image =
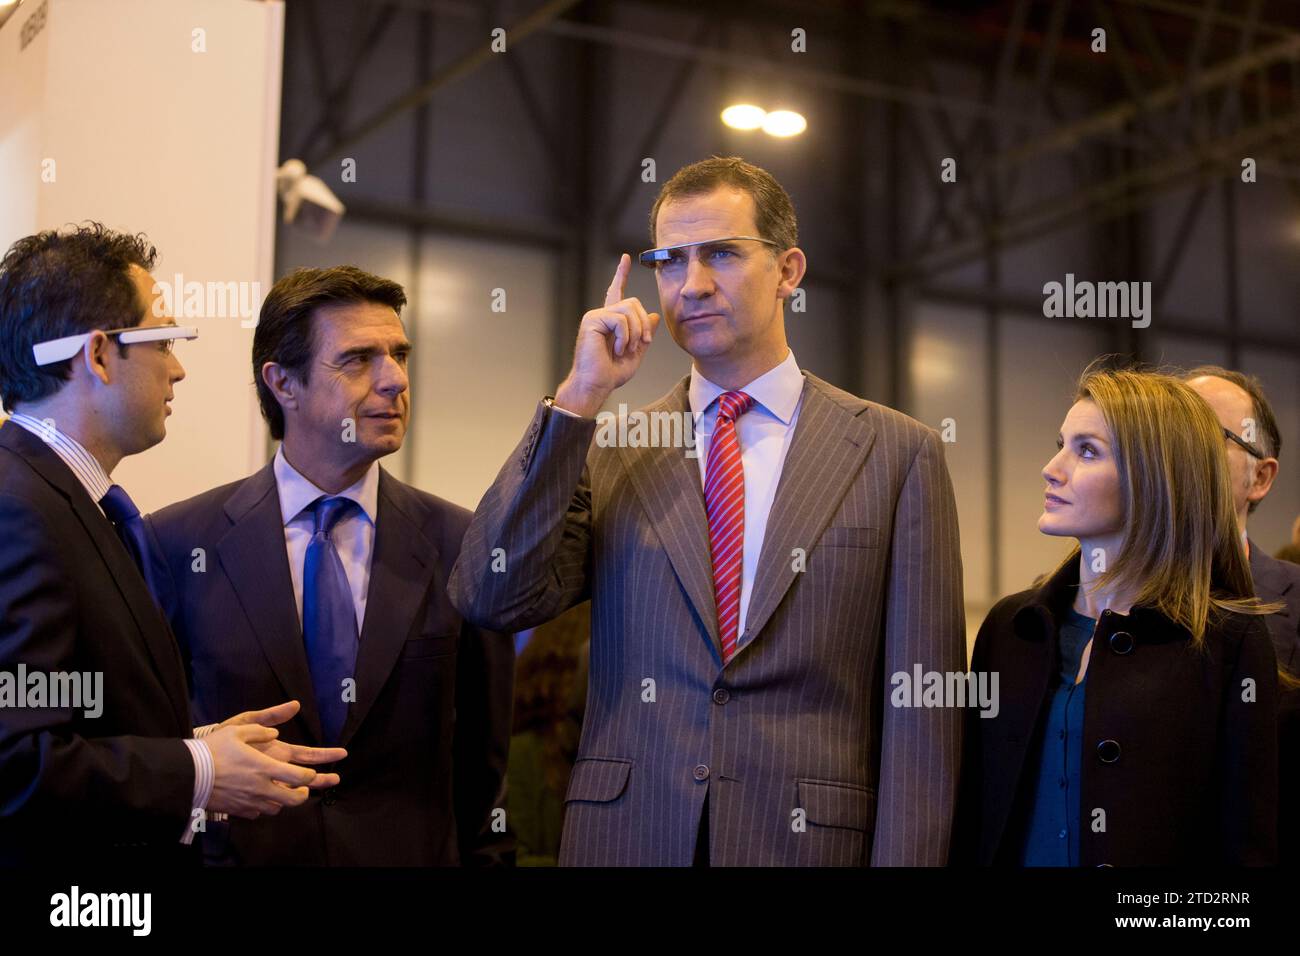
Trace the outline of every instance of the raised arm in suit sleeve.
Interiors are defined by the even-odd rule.
[[[103,827],[124,841],[176,842],[189,819],[196,778],[194,762],[183,740],[124,735],[89,738],[80,735],[74,708],[0,707],[0,820],[4,827]],[[5,540],[0,549],[0,670],[14,673],[21,662],[29,672],[67,672],[83,670],[77,656],[77,628],[74,612],[75,591],[69,565],[77,558],[59,550],[56,533],[24,500],[0,494],[0,527],[5,528]]]
[[[462,615],[479,626],[495,631],[515,632],[549,621],[589,595],[591,495],[586,472],[586,459],[597,425],[596,421],[557,412],[541,402],[522,441],[511,454],[477,508],[449,580],[449,597]]]
[[[927,430],[908,472],[896,506],[885,608],[884,663],[885,686],[877,808],[871,865],[946,865],[948,858],[962,739],[962,710],[954,707],[894,707],[890,705],[891,675],[921,666],[922,672],[965,672],[964,610],[957,516],[951,483],[937,433]]]
[[[510,829],[497,827],[506,805],[506,770],[512,720],[514,653],[513,635],[484,631],[467,622],[462,625],[457,664],[455,737],[453,742],[454,798],[461,866],[488,867],[514,863],[514,840]]]

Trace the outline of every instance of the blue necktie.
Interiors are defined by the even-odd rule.
[[[339,497],[322,498],[313,502],[314,530],[305,555],[303,582],[303,626],[306,649],[326,745],[337,743],[347,715],[348,704],[344,699],[344,679],[353,678],[359,638],[352,593],[340,558],[330,536],[335,525],[357,505],[350,499]]]
[[[114,484],[99,502],[144,579],[156,603],[161,606],[163,598],[158,574],[153,564],[153,554],[148,542],[144,522],[132,500],[121,486]]]

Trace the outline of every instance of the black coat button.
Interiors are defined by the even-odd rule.
[[[1100,742],[1097,746],[1097,756],[1104,763],[1113,763],[1117,761],[1121,754],[1121,749],[1119,743],[1112,739],[1107,739]]]
[[[337,797],[333,789],[331,789],[324,794],[322,801],[322,803],[327,806],[333,806],[337,801]]]
[[[1134,649],[1135,643],[1133,637],[1129,632],[1123,631],[1117,631],[1111,635],[1109,641],[1112,651],[1119,655],[1127,655]]]
[[[694,778],[698,781],[704,781],[708,779],[710,773],[709,768],[705,765],[702,764],[695,767],[693,773]]]
[[[722,705],[726,704],[730,700],[730,695],[728,690],[724,688],[717,688],[713,693],[712,698],[715,704]]]

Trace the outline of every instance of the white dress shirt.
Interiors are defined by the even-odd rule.
[[[754,399],[754,405],[736,421],[736,433],[740,445],[744,477],[744,531],[741,590],[737,636],[744,637],[748,609],[771,508],[799,413],[805,380],[791,351],[781,363],[740,389]],[[691,411],[694,419],[702,488],[705,482],[709,443],[717,422],[718,409],[717,398],[727,390],[711,382],[693,365],[688,392]]]
[[[379,462],[374,462],[360,480],[336,496],[350,498],[359,506],[337,522],[332,531],[331,538],[340,557],[350,587],[360,635],[364,620],[375,538],[379,474]],[[322,496],[331,497],[298,472],[287,460],[282,445],[277,451],[273,465],[284,524],[285,542],[300,625],[302,620],[304,566],[307,548],[314,530],[314,515],[305,509]]]
[[[744,474],[744,505],[745,521],[742,566],[742,585],[737,631],[738,639],[744,636],[748,608],[771,508],[799,413],[805,381],[791,350],[784,361],[738,390],[750,395],[756,402],[736,423]],[[708,380],[692,365],[688,396],[695,427],[695,435],[702,489],[705,485],[709,440],[713,432],[718,413],[717,398],[727,390]],[[553,409],[571,417],[582,417],[555,404]]]
[[[98,460],[75,439],[59,431],[52,422],[46,422],[20,412],[9,417],[10,422],[23,428],[44,441],[69,468],[103,514],[103,509],[100,503],[112,485],[110,478]],[[193,793],[193,808],[205,809],[211,797],[215,774],[211,751],[205,742],[195,739],[183,739],[184,743],[189,751],[195,767],[195,783]],[[188,846],[192,841],[195,833],[188,822],[180,841]],[[210,725],[195,731],[196,736],[201,736],[212,730]]]

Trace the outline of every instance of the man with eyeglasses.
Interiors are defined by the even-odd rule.
[[[1265,602],[1282,602],[1286,609],[1267,618],[1280,666],[1300,671],[1300,566],[1276,560],[1247,536],[1247,521],[1271,490],[1278,474],[1281,436],[1274,413],[1257,378],[1216,366],[1201,366],[1186,372],[1185,382],[1206,400],[1220,421],[1225,434],[1228,465],[1240,531],[1258,596]]]
[[[1300,677],[1300,566],[1272,557],[1247,536],[1247,520],[1271,490],[1278,474],[1281,436],[1274,412],[1257,377],[1207,364],[1188,371],[1183,380],[1207,401],[1224,429],[1228,466],[1240,530],[1257,596],[1266,603],[1281,603],[1284,609],[1266,617],[1279,666]],[[1279,701],[1279,776],[1280,782],[1279,861],[1284,864],[1300,862],[1300,817],[1293,810],[1300,798],[1300,691],[1284,686]]]
[[[690,415],[698,447],[603,447],[593,415],[636,373],[661,319],[624,291],[632,259],[622,256],[603,303],[581,318],[571,373],[539,406],[526,433],[485,496],[468,530],[449,587],[458,609],[481,626],[511,631],[536,626],[590,596],[593,626],[588,699],[579,751],[567,792],[560,865],[941,865],[947,860],[961,732],[959,709],[890,705],[899,674],[965,671],[964,618],[956,510],[940,441],[935,431],[891,409],[857,398],[800,369],[786,341],[784,305],[798,287],[807,266],[790,197],[771,174],[738,158],[714,158],[687,166],[665,183],[649,215],[652,243],[639,261],[653,269],[669,334],[692,359],[691,371],[670,393],[643,410],[651,421]]]
[[[301,766],[341,760],[347,752],[282,744],[274,727],[297,713],[297,701],[234,716],[215,726],[193,729],[182,657],[149,587],[158,583],[143,522],[126,491],[108,477],[121,460],[163,441],[174,387],[185,375],[172,350],[176,339],[196,337],[195,329],[177,327],[165,313],[150,273],[156,253],[142,236],[123,235],[95,223],[62,232],[44,232],[18,240],[0,261],[0,399],[12,416],[0,429],[0,725],[0,865],[71,860],[139,864],[198,863],[192,841],[211,811],[254,817],[306,802],[309,789],[336,785],[339,778]],[[77,686],[83,693],[53,693]]]

